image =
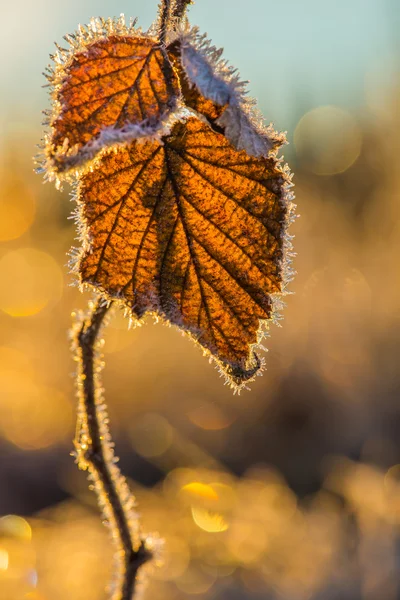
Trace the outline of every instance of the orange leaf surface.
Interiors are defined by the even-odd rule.
[[[82,51],[76,53],[56,70],[56,82],[54,92],[56,112],[51,121],[51,136],[48,142],[46,152],[48,160],[52,161],[52,168],[57,173],[61,173],[93,157],[103,146],[116,142],[113,132],[137,125],[156,126],[176,104],[179,88],[177,78],[165,52],[158,43],[148,37],[136,36],[110,35],[88,44]]]
[[[239,385],[258,370],[260,363],[252,348],[260,341],[260,320],[270,319],[273,308],[272,294],[283,292],[283,256],[290,208],[286,196],[287,177],[274,157],[257,159],[234,149],[224,137],[195,117],[173,125],[172,132],[161,140],[133,141],[128,145],[115,148],[97,158],[92,169],[81,176],[78,193],[81,217],[85,226],[84,247],[77,264],[81,282],[93,286],[112,298],[118,298],[139,317],[147,313],[154,313],[186,331],[218,362],[234,385]]]

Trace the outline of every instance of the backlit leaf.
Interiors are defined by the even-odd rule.
[[[237,72],[197,28],[191,28],[182,17],[187,1],[181,0],[171,3],[170,22],[165,30],[167,4],[161,3],[159,17],[146,34],[121,19],[93,19],[87,27],[80,27],[75,35],[66,37],[71,49],[59,48],[54,58],[57,67],[48,75],[52,88],[53,112],[49,114],[50,133],[46,136],[43,169],[48,179],[59,181],[71,173],[78,181],[78,223],[83,244],[73,264],[83,286],[91,286],[110,299],[117,299],[139,319],[148,312],[184,330],[217,362],[235,388],[253,376],[262,366],[256,352],[265,331],[265,323],[276,315],[276,296],[282,294],[287,283],[290,242],[286,232],[293,208],[289,171],[277,157],[277,150],[286,138],[265,125]]]
[[[291,208],[288,176],[274,157],[257,159],[233,148],[226,138],[198,119],[193,117],[175,123],[170,134],[160,140],[135,141],[110,150],[96,159],[91,170],[82,175],[78,191],[80,218],[85,225],[83,250],[76,264],[82,283],[91,285],[105,293],[107,297],[120,299],[137,317],[153,313],[186,331],[217,361],[233,384],[238,385],[253,376],[261,364],[253,350],[261,338],[260,321],[271,319],[273,311],[273,295],[283,292],[285,272],[286,231]]]
[[[58,175],[92,158],[105,146],[150,134],[156,130],[160,123],[176,105],[179,94],[179,84],[165,51],[157,41],[128,28],[124,29],[118,20],[118,27],[94,19],[87,30],[82,29],[79,44],[72,40],[73,52],[60,51],[55,58],[57,67],[50,79],[54,87],[54,113],[50,118],[51,133],[46,145],[47,168]]]

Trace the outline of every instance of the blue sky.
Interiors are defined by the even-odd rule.
[[[281,129],[290,129],[303,113],[317,105],[334,104],[346,108],[356,108],[364,104],[366,77],[377,77],[377,83],[385,70],[390,74],[394,69],[396,55],[395,40],[400,17],[400,3],[396,0],[338,0],[334,3],[321,0],[274,0],[198,0],[190,10],[191,21],[210,35],[216,45],[225,47],[225,55],[240,71],[243,79],[250,80],[250,92],[259,99],[260,106],[267,120],[272,120]],[[42,74],[54,41],[61,42],[64,34],[75,30],[78,23],[87,23],[91,16],[114,16],[123,12],[127,16],[138,16],[141,25],[146,29],[155,16],[157,0],[70,0],[64,3],[47,0],[6,0],[0,10],[2,28],[0,60],[1,67],[0,120],[4,129],[29,122],[30,127],[40,126],[40,109],[48,106]]]

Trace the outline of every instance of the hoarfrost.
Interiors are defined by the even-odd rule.
[[[182,66],[191,85],[195,86],[204,97],[222,106],[227,105],[223,113],[216,123],[222,127],[227,138],[237,150],[244,150],[249,154],[256,157],[267,157],[271,151],[275,150],[286,142],[285,134],[276,132],[272,125],[265,126],[261,113],[257,110],[255,101],[247,96],[247,82],[241,81],[238,73],[222,56],[222,49],[218,49],[212,45],[205,34],[200,34],[197,27],[190,28],[186,24],[178,33],[178,38],[180,42]]]

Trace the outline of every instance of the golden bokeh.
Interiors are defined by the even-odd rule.
[[[123,350],[134,343],[134,336],[133,329],[130,325],[129,317],[124,315],[124,312],[120,310],[116,310],[112,315],[109,325],[104,333],[105,344],[104,349],[105,354],[112,354]]]
[[[397,464],[389,468],[385,476],[385,485],[389,488],[397,487],[395,488],[399,489],[400,485],[400,464]]]
[[[249,472],[238,479],[224,471],[197,471],[199,479],[213,478],[220,481],[229,477],[232,485],[227,487],[232,500],[229,520],[221,513],[193,506],[188,515],[186,503],[180,493],[169,503],[169,493],[160,486],[138,490],[142,518],[145,528],[164,529],[165,543],[158,560],[159,565],[151,570],[147,593],[152,597],[181,599],[180,592],[205,597],[214,585],[237,573],[249,590],[261,592],[270,585],[284,598],[312,598],[322,585],[337,573],[338,564],[347,554],[348,544],[354,542],[357,531],[348,529],[349,518],[359,525],[361,540],[360,548],[354,547],[357,558],[364,556],[365,543],[393,550],[396,538],[387,511],[389,498],[383,491],[388,474],[368,466],[339,459],[332,463],[322,489],[304,502],[297,499],[285,481],[275,473],[267,470]],[[42,598],[52,598],[59,584],[58,598],[67,600],[72,589],[77,600],[96,600],[107,580],[110,555],[110,545],[107,534],[89,507],[85,508],[78,501],[68,501],[45,511],[41,517],[32,521],[32,539],[29,525],[22,519],[10,514],[0,522],[0,588],[18,590]],[[190,471],[181,469],[175,476],[178,480],[189,476]],[[223,493],[225,484],[215,483]],[[36,560],[40,566],[38,578],[35,567]],[[2,529],[2,522],[11,525]],[[66,584],[73,577],[73,586]],[[349,563],[347,573],[354,567]],[[368,561],[365,568],[373,568]],[[346,563],[340,570],[347,570]]]
[[[294,141],[296,152],[306,168],[318,175],[334,175],[345,171],[354,164],[360,154],[362,142],[362,136],[361,129],[356,120],[349,112],[335,106],[321,106],[306,113],[300,120],[296,127],[294,134]]]
[[[59,300],[63,292],[64,280],[60,267],[51,255],[47,253],[34,248],[23,248],[4,253],[0,260],[0,279],[2,283],[0,290],[0,309],[12,317],[24,317],[36,315],[51,303],[53,304]]]
[[[200,499],[205,500],[217,501],[220,497],[218,495],[211,485],[205,484],[201,482],[195,481],[197,482],[191,482],[181,487],[181,492],[188,496],[191,501]]]
[[[8,551],[0,547],[0,570],[2,570],[4,571],[8,569],[9,563],[9,556]]]
[[[36,202],[34,194],[30,187],[25,183],[23,179],[17,177],[15,172],[10,173],[6,172],[0,174],[0,182],[2,189],[0,197],[0,241],[6,241],[18,238],[28,230],[34,221],[36,210]]]
[[[158,457],[165,453],[172,444],[173,436],[173,431],[167,420],[158,414],[152,413],[147,413],[137,420],[130,430],[130,438],[135,449],[139,454],[145,457]]]
[[[36,550],[32,542],[32,529],[29,523],[22,517],[14,514],[10,514],[0,518],[0,585],[1,597],[13,600],[17,598],[25,599],[25,594],[30,593],[37,584],[36,559]]]
[[[229,525],[222,514],[198,507],[192,506],[191,510],[193,519],[197,526],[207,532],[212,533],[218,533],[226,531],[228,529]]]
[[[269,598],[273,600],[312,600],[330,598],[373,600],[400,599],[399,554],[400,500],[399,430],[399,332],[400,178],[398,141],[400,96],[398,82],[387,81],[382,61],[380,79],[370,78],[368,104],[353,111],[329,105],[306,113],[296,129],[294,148],[289,146],[286,159],[296,150],[295,189],[300,217],[293,225],[296,278],[290,283],[282,327],[262,342],[271,352],[264,354],[268,370],[240,395],[235,397],[195,347],[174,329],[146,324],[131,331],[120,310],[106,329],[104,385],[117,449],[136,499],[142,532],[162,537],[146,588],[137,595],[154,600]],[[71,208],[67,189],[61,195],[32,174],[31,152],[40,132],[28,139],[27,120],[16,119],[6,129],[13,132],[2,148],[6,167],[0,176],[3,196],[0,200],[0,436],[1,450],[0,587],[0,600],[100,600],[111,577],[114,549],[84,475],[74,466],[73,449],[75,391],[68,337],[71,310],[86,307],[90,294],[68,285],[73,280],[65,266],[67,249],[74,244],[74,224],[66,218]],[[293,113],[302,114],[326,96],[317,94],[302,105],[293,98]],[[328,101],[355,106],[342,100],[340,88]],[[196,103],[196,90],[183,92]],[[216,109],[210,104],[199,107],[205,112]],[[32,314],[38,317],[12,318]]]
[[[67,401],[66,396],[58,390],[42,384],[40,376],[34,369],[31,361],[27,355],[14,348],[2,346],[0,350],[0,385],[2,392],[2,400],[0,404],[0,431],[3,437],[22,449],[29,450],[44,448],[62,442],[66,435],[72,431],[72,416],[73,404]],[[6,526],[12,529],[23,531],[24,527],[29,527],[26,522],[22,523],[17,516],[8,516],[0,520],[0,535]]]
[[[162,553],[161,565],[155,570],[153,576],[158,580],[165,581],[174,580],[183,575],[187,568],[190,562],[190,549],[188,543],[183,538],[169,535],[165,537],[165,547]]]
[[[32,537],[32,531],[31,527],[27,521],[23,518],[17,515],[6,515],[0,519],[0,537],[11,537],[16,538],[22,540],[31,541]]]
[[[23,598],[23,600],[48,600],[48,597],[47,597],[42,594],[41,594],[36,590],[35,590],[27,593]]]
[[[197,569],[195,565],[191,565],[185,572],[183,575],[176,580],[176,585],[178,589],[189,595],[202,595],[207,593],[216,581],[216,576],[210,573]]]
[[[18,377],[28,377],[32,378],[34,375],[34,370],[31,359],[23,352],[15,348],[6,346],[0,346],[0,382],[4,390],[3,378]]]
[[[198,427],[210,431],[216,431],[224,429],[230,426],[235,421],[235,417],[230,415],[228,416],[217,404],[213,404],[206,402],[202,402],[201,404],[187,413],[189,420]]]
[[[72,433],[73,406],[59,390],[42,385],[27,377],[22,377],[15,372],[2,373],[1,379],[3,396],[0,408],[1,421],[0,430],[4,438],[8,440],[18,447],[25,450],[32,450],[39,449],[62,443],[66,436]]]

